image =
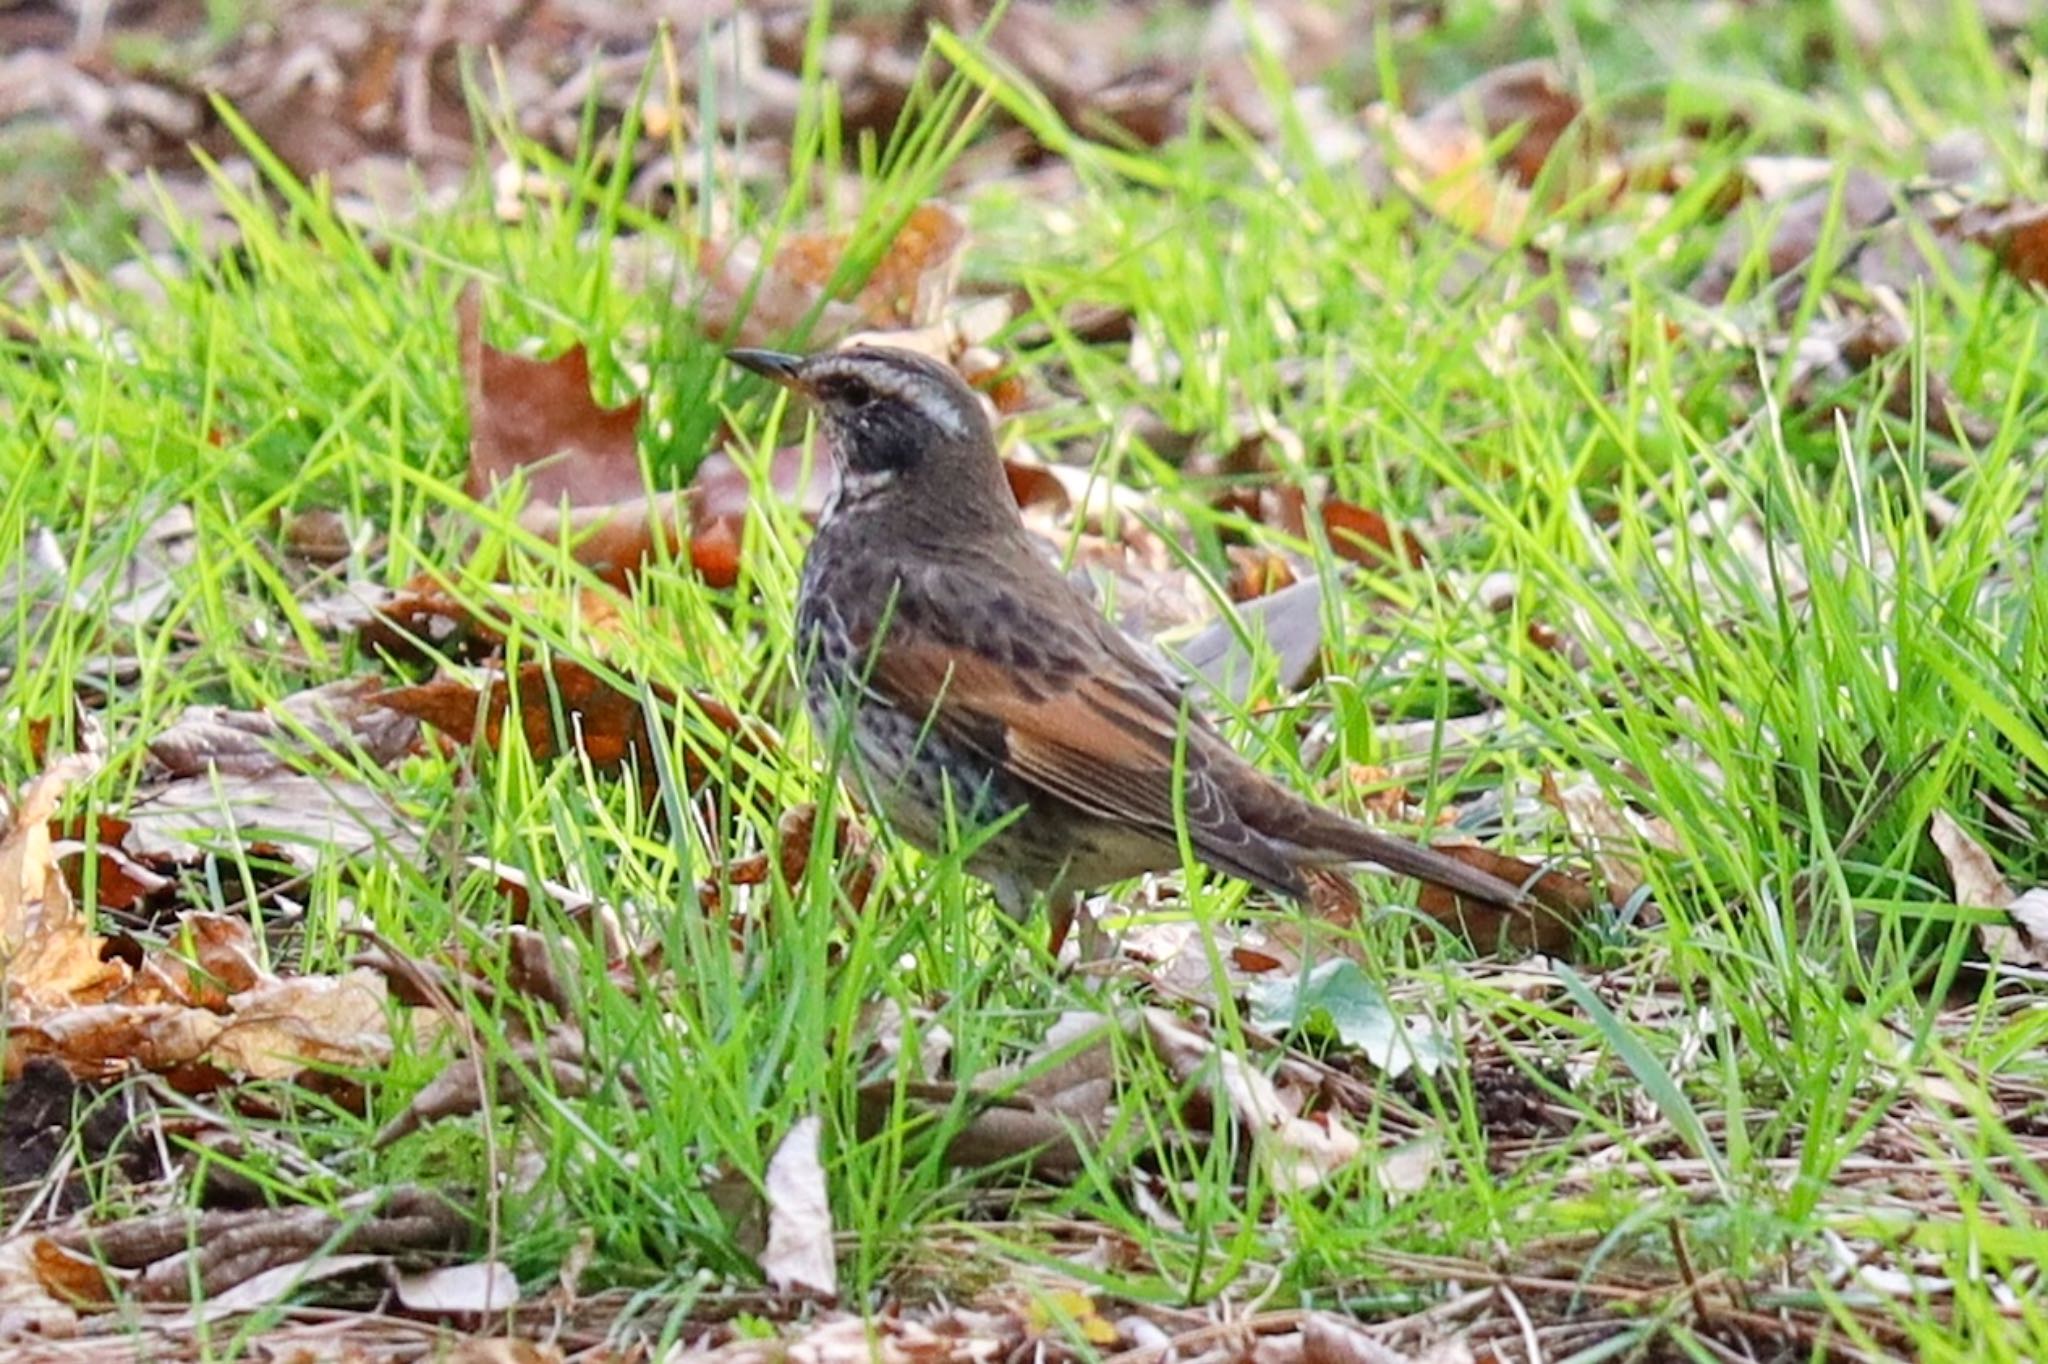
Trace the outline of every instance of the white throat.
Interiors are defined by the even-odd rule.
[[[827,499],[820,520],[829,520],[849,509],[861,506],[887,489],[896,480],[897,472],[893,470],[857,472],[842,466],[838,468],[835,484]]]

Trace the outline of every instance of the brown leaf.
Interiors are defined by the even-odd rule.
[[[479,662],[499,656],[505,644],[505,630],[498,622],[524,619],[543,609],[560,609],[561,593],[544,594],[500,587],[471,600],[454,596],[442,585],[424,577],[415,579],[388,600],[377,605],[356,628],[359,639],[370,648],[400,661],[415,662],[438,656],[454,662]],[[615,596],[598,590],[579,589],[574,596],[573,615],[582,639],[607,640],[626,631]],[[380,696],[372,704],[385,705]]]
[[[160,899],[176,885],[170,874],[178,868],[167,860],[160,867],[140,861],[123,851],[121,845],[130,827],[127,821],[101,814],[89,828],[96,837],[85,838],[89,826],[81,819],[68,828],[60,855],[66,866],[66,880],[74,897],[84,895],[88,886],[87,861],[92,863],[90,880],[99,909],[134,913]]]
[[[1768,230],[1764,254],[1764,279],[1777,280],[1799,269],[1810,260],[1831,217],[1838,219],[1838,232],[1859,234],[1887,220],[1895,212],[1890,185],[1867,172],[1852,168],[1842,181],[1838,217],[1833,181],[1799,195],[1779,210],[1759,209],[1753,222],[1731,221],[1691,292],[1707,303],[1720,303],[1755,252],[1758,233]]]
[[[1963,239],[1987,248],[2002,268],[2021,283],[2038,287],[2048,287],[2048,205],[2023,203],[1995,208],[1973,207],[1964,211],[1956,221],[1956,231]]]
[[[706,457],[691,481],[691,522],[694,531],[713,522],[725,520],[737,525],[743,522],[754,497],[754,482],[731,456],[720,450]],[[768,479],[771,490],[779,500],[798,509],[806,519],[814,519],[823,510],[829,477],[801,444],[777,448],[770,457]]]
[[[473,498],[484,498],[499,484],[524,473],[527,504],[580,507],[615,505],[647,495],[636,448],[641,402],[637,398],[618,408],[601,408],[592,397],[588,361],[582,346],[576,344],[552,361],[538,361],[492,347],[483,340],[477,292],[471,288],[458,304],[462,367],[471,425],[471,450],[464,490]]]
[[[1582,776],[1567,786],[1560,786],[1553,773],[1545,772],[1541,788],[1544,801],[1562,813],[1573,840],[1597,867],[1611,900],[1619,906],[1636,893],[1645,882],[1637,850],[1650,847],[1669,854],[1680,851],[1675,834],[1666,821],[1641,816],[1632,810],[1614,804],[1594,780]]]
[[[126,814],[121,851],[152,866],[198,864],[210,849],[225,849],[279,861],[306,870],[335,854],[354,855],[377,851],[403,857],[417,848],[418,829],[367,785],[342,777],[275,774],[259,778],[217,775],[179,779],[139,789]]]
[[[829,851],[829,869],[836,873],[848,904],[855,912],[864,907],[882,864],[870,834],[842,812],[837,814]],[[777,820],[778,871],[785,886],[798,887],[809,869],[818,812],[816,804],[807,802],[785,811]]]
[[[1148,1007],[1143,1014],[1144,1034],[1162,1065],[1181,1084],[1200,1083],[1230,1112],[1249,1137],[1275,1188],[1297,1193],[1316,1188],[1357,1159],[1364,1144],[1334,1113],[1305,1118],[1282,1094],[1270,1076],[1253,1066],[1244,1056],[1220,1047],[1166,1010]]]
[[[1569,958],[1574,940],[1574,929],[1595,911],[1596,901],[1587,884],[1556,869],[1537,874],[1539,865],[1472,844],[1436,844],[1435,850],[1515,885],[1527,886],[1535,905],[1514,911],[1467,901],[1445,889],[1423,881],[1417,903],[1420,911],[1457,934],[1480,952],[1536,952]]]
[[[1534,211],[1527,190],[1507,180],[1488,159],[1486,135],[1461,121],[1414,119],[1378,104],[1367,111],[1368,122],[1384,132],[1388,146],[1389,168],[1394,184],[1428,212],[1456,230],[1492,247],[1510,247],[1522,236]]]
[[[0,977],[10,1020],[21,1014],[104,998],[128,978],[123,962],[102,960],[104,942],[75,907],[67,883],[59,872],[50,831],[51,818],[66,788],[98,771],[101,760],[95,755],[79,754],[61,758],[27,786],[12,811],[12,823],[0,840]],[[8,1059],[11,1074],[20,1067],[10,1048]]]
[[[520,528],[548,543],[566,545],[572,558],[618,592],[630,591],[637,572],[651,558],[676,556],[686,540],[687,496],[666,491],[653,496],[636,496],[611,504],[564,509],[536,502],[528,505],[519,515]]]
[[[49,823],[66,790],[98,771],[102,760],[90,754],[73,754],[60,759],[25,787],[18,801],[7,810],[9,823],[0,837],[0,962],[41,930],[46,920],[58,924],[71,916],[72,908],[67,886],[58,871]]]
[[[391,1047],[385,1010],[386,990],[382,976],[358,968],[338,977],[298,977],[274,980],[229,999],[230,1018],[212,1040],[207,1054],[211,1064],[259,1079],[290,1077],[309,1065],[363,1068],[388,1061]]]
[[[202,912],[189,912],[180,918],[177,932],[166,947],[148,954],[132,980],[120,991],[119,1002],[126,1004],[170,1003],[225,1013],[229,1006],[229,997],[255,989],[263,977],[254,940],[247,919]]]
[[[1014,500],[1022,509],[1043,508],[1055,514],[1061,514],[1071,510],[1072,501],[1064,485],[1054,473],[1042,464],[1023,462],[1011,456],[1003,460],[1004,472]]]
[[[1505,65],[1479,76],[1422,115],[1416,122],[1437,138],[1476,130],[1488,144],[1519,128],[1519,136],[1503,155],[1503,164],[1525,187],[1534,185],[1566,133],[1579,120],[1582,110],[1577,97],[1566,87],[1562,73],[1552,61],[1535,59]]]
[[[288,515],[281,525],[280,538],[283,551],[290,557],[325,566],[344,562],[356,550],[356,538],[346,517],[340,512],[330,508],[310,508]]]
[[[692,565],[711,587],[729,587],[738,579],[738,549],[755,491],[753,480],[728,453],[716,450],[699,465],[688,492]],[[780,447],[770,457],[768,479],[771,494],[812,522],[823,511],[832,475],[800,445]]]
[[[98,1308],[111,1305],[114,1298],[108,1275],[95,1260],[62,1247],[48,1237],[33,1237],[31,1256],[38,1279],[53,1295],[72,1305]]]
[[[79,1315],[70,1295],[59,1290],[71,1283],[68,1273],[55,1275],[56,1286],[45,1279],[44,1237],[33,1233],[15,1236],[0,1244],[0,1342],[11,1350],[18,1339],[58,1340],[77,1334]]]
[[[496,674],[485,693],[457,677],[445,676],[417,686],[397,688],[383,694],[381,703],[467,743],[497,747],[515,695],[518,703],[517,721],[535,758],[550,759],[571,750],[584,753],[599,771],[618,771],[630,761],[646,777],[656,772],[641,696],[614,686],[583,665],[563,657],[548,662],[522,664],[514,681]],[[557,732],[555,714],[557,699],[566,732]],[[670,706],[674,698],[655,687],[655,697]]]
[[[2013,901],[2013,892],[1986,850],[1946,810],[1936,809],[1931,818],[1929,829],[1930,836],[1942,854],[1951,874],[1955,901],[1959,905],[2002,909]]]
[[[692,567],[707,584],[715,588],[729,588],[739,579],[739,531],[731,522],[712,522],[700,533],[693,535],[690,542],[690,555]]]
[[[516,1040],[496,1062],[481,1064],[471,1056],[456,1056],[413,1097],[404,1110],[377,1132],[370,1145],[381,1150],[435,1121],[481,1112],[487,1104],[540,1087],[528,1078],[545,1072],[547,1089],[557,1095],[580,1096],[591,1088],[584,1039],[576,1029],[562,1026],[538,1041],[530,1037]]]
[[[1384,517],[1378,513],[1340,499],[1330,499],[1323,504],[1319,513],[1332,549],[1338,556],[1352,562],[1375,567],[1405,566],[1418,568],[1426,559],[1420,539],[1404,529],[1397,534]]]
[[[862,320],[869,327],[924,327],[938,321],[952,295],[967,245],[967,222],[953,208],[934,200],[914,207],[854,299]],[[847,233],[807,233],[790,236],[775,255],[775,270],[783,276],[822,295],[839,269],[851,240]]]
[[[358,750],[380,768],[395,761],[411,749],[417,736],[417,723],[381,704],[382,679],[367,676],[341,680],[295,694],[255,712],[216,706],[188,706],[175,722],[150,741],[149,752],[174,777],[195,777],[213,771],[253,778],[279,772],[323,749]]]
[[[1997,959],[2003,961],[2018,961],[2037,968],[2048,968],[2048,888],[2034,887],[2018,895],[2007,908],[2012,930],[2012,940],[1986,941],[1987,949],[1996,948]],[[2016,946],[2019,950],[2015,953],[2009,949]]]
[[[503,1337],[484,1338],[464,1337],[455,1341],[443,1358],[443,1364],[564,1364],[565,1357],[560,1347],[549,1343]]]
[[[150,1005],[96,1004],[61,1008],[24,1021],[9,1021],[4,1076],[12,1081],[30,1060],[39,1056],[49,1057],[75,1076],[88,1079],[113,1078],[132,1071],[164,1073],[199,1061],[224,1025],[221,1019],[209,1011],[168,1004]]]
[[[1225,588],[1233,602],[1244,603],[1274,594],[1297,584],[1298,580],[1292,560],[1275,550],[1243,545],[1228,545],[1225,550],[1231,569]]]
[[[917,328],[937,324],[951,299],[967,242],[964,219],[950,207],[934,200],[913,208],[850,305],[828,298],[827,290],[840,269],[851,239],[847,233],[800,233],[787,237],[763,270],[757,247],[707,248],[701,271],[707,283],[698,301],[700,325],[711,337],[753,347],[787,340],[813,318],[806,343],[814,349],[829,348],[860,328]]]
[[[1978,937],[1987,956],[1995,962],[2048,968],[2048,890],[2033,888],[2017,896],[1987,851],[1946,809],[1935,809],[1928,829],[1950,872],[1955,903],[1960,907],[2006,910],[2004,923],[1979,922]]]
[[[1356,1321],[1330,1312],[1309,1312],[1302,1323],[1300,1364],[1474,1364],[1474,1352],[1461,1336],[1452,1336],[1432,1346],[1421,1354],[1412,1354],[1381,1343],[1363,1330]]]

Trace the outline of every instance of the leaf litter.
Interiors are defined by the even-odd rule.
[[[334,771],[333,755],[383,769],[418,750],[409,720],[492,749],[516,726],[537,757],[574,753],[652,784],[644,703],[580,660],[556,659],[516,671],[385,688],[381,679],[344,680],[260,710],[195,709],[148,743],[159,767],[108,848],[154,876],[257,850],[305,870],[337,852],[405,859],[419,852],[413,826],[370,787]],[[0,905],[11,918],[8,1074],[58,1062],[97,1082],[116,1070],[207,1066],[238,1077],[298,1076],[307,1062],[375,1068],[400,978],[431,984],[405,1007],[434,1010],[481,981],[384,958],[333,978],[275,976],[243,919],[185,909],[161,948],[111,957],[70,897],[48,806],[88,770],[58,768],[0,845]],[[826,1311],[772,1344],[707,1333],[698,1350],[729,1358],[810,1357],[985,1358],[1035,1348],[1074,1322],[1081,1338],[1153,1357],[1414,1360],[1581,1348],[1646,1312],[1679,1312],[1737,1342],[1810,1339],[1825,1317],[1757,1313],[1740,1288],[1619,1264],[1589,1240],[1512,1271],[1452,1256],[1379,1256],[1389,1280],[1450,1289],[1436,1307],[1368,1326],[1311,1310],[1211,1321],[1106,1320],[1089,1294],[868,1318]],[[297,169],[334,169],[345,212],[358,213],[396,156],[442,179],[471,153],[440,59],[464,43],[501,42],[532,134],[563,140],[584,100],[613,115],[632,100],[632,51],[561,81],[546,23],[437,6],[410,28],[378,15],[313,31],[340,79],[313,83],[310,105],[267,78],[278,50],[245,38],[191,82],[9,59],[51,91],[99,90],[89,134],[105,140],[124,118],[141,129],[127,156],[174,167],[183,137],[215,131],[199,91],[223,88]],[[1693,290],[1716,310],[1678,328],[1701,346],[1800,347],[1794,404],[1816,409],[1915,342],[1894,298],[1936,263],[1898,249],[1901,224],[1974,249],[2021,284],[2041,284],[2046,239],[2035,206],[1948,200],[1856,171],[1757,162]],[[520,523],[623,593],[649,564],[678,552],[715,588],[742,582],[760,492],[814,515],[818,488],[796,445],[775,447],[758,482],[746,451],[712,457],[679,494],[649,490],[641,461],[642,394],[601,405],[581,346],[542,362],[484,344],[472,296],[459,323],[472,430],[470,494],[523,485]],[[969,1166],[1026,1162],[1041,1179],[1072,1179],[1120,1101],[1117,1047],[1142,1046],[1198,1102],[1227,1113],[1247,1155],[1240,1171],[1301,1194],[1347,1177],[1383,1116],[1290,1046],[1260,1063],[1220,1042],[1198,1013],[1070,1014],[1014,1075],[944,1076],[942,1052],[920,1057],[911,1098],[937,1121],[965,1092],[971,1117],[949,1137],[948,1158]],[[1625,153],[1550,66],[1495,70],[1418,116],[1382,107],[1362,122],[1373,138],[1330,140],[1434,221],[1469,240],[1473,263],[1568,268],[1578,310],[1598,310],[1599,219],[1626,204],[1653,220],[1684,165]],[[723,230],[691,265],[648,261],[644,278],[688,282],[699,325],[719,335],[782,343],[807,324],[814,345],[879,331],[987,378],[1002,374],[992,328],[955,305],[969,245],[960,211],[919,204],[864,279],[845,269],[846,234],[820,228],[767,243]],[[995,52],[1034,77],[1064,121],[1157,144],[1188,124],[1198,82],[1257,139],[1278,131],[1246,56],[1257,36],[1299,78],[1337,45],[1345,21],[1316,6],[1282,6],[1255,36],[1219,7],[1199,63],[1153,69],[1133,59],[1128,15],[1099,18],[1078,47],[1051,6],[1018,3],[989,36]],[[1285,544],[1318,529],[1362,585],[1428,564],[1428,530],[1296,485],[1267,464],[1231,510],[1255,529],[1233,557],[1232,597],[1284,605],[1267,617],[1291,692],[1319,662],[1321,585]],[[1473,859],[1546,888],[1547,919],[1475,923],[1424,894],[1422,907],[1483,951],[1573,953],[1600,908],[1580,861],[1615,903],[1644,887],[1644,861],[1675,851],[1657,816],[1614,803],[1591,778],[1545,775],[1542,790],[1516,794],[1548,809],[1579,858],[1562,866],[1474,848]],[[1257,1027],[1341,1045],[1381,1070],[1458,1064],[1367,980],[1354,962],[1244,935],[1230,949]],[[253,1284],[242,1309],[321,1275],[359,1275],[450,1230],[440,1214],[409,1208],[390,1215],[421,1226],[338,1245],[331,1220],[252,1251],[201,1285]],[[771,1279],[830,1296],[832,1253],[813,1118],[779,1148],[787,1258],[762,1261]],[[505,640],[463,600],[419,586],[346,627],[470,663],[499,664]],[[1934,834],[1961,903],[2009,910],[2012,924],[1982,926],[1992,961],[2024,965],[2041,942],[2036,890],[2015,897],[1962,826],[1938,812]],[[731,19],[743,105],[773,129],[796,119],[788,15]],[[852,24],[827,64],[845,80],[847,109],[884,127],[908,88],[903,39]],[[169,599],[184,551],[175,518],[147,551],[95,582],[91,600],[146,621]],[[78,1267],[19,1237],[0,1245],[0,1284],[33,1283],[22,1311],[75,1329]],[[1784,337],[1780,309],[1814,266],[1830,221],[1847,228],[1852,273],[1872,298],[1829,296],[1815,332]],[[1158,542],[1122,530],[1100,539],[1093,581],[1132,601],[1164,602],[1178,585]],[[1212,602],[1187,618],[1152,605],[1151,624],[1195,628],[1190,660],[1233,703],[1254,699]],[[435,1280],[402,1274],[396,1291],[456,1314],[498,1305],[504,1266],[473,1260]],[[732,859],[699,898],[802,874],[813,825],[789,811],[777,854]],[[1108,528],[1055,463],[1012,481],[1050,531]],[[406,1113],[404,1133],[483,1106],[499,1088],[461,1057],[442,1076],[467,1076]],[[1412,1188],[1437,1171],[1434,1135],[1420,1124],[1376,1154],[1382,1182]],[[572,1094],[583,1053],[567,1017],[516,1054]],[[1758,581],[1784,568],[1784,547],[1728,503],[1700,512],[1712,535],[1754,541]],[[8,582],[49,611],[66,559],[52,537],[37,537]],[[1926,1283],[1869,1269],[1875,1243],[1841,1255],[1864,1287],[1904,1297]],[[1564,256],[1530,242],[1575,194],[1586,222]],[[188,1274],[178,1250],[138,1264],[95,1252],[145,1287]],[[1948,437],[1982,443],[1982,422],[1930,383],[1926,400],[1954,412]],[[1431,725],[1427,745],[1490,742],[1492,719],[1460,730]],[[501,174],[501,217],[550,185]],[[525,985],[555,1008],[579,991],[537,969]],[[693,125],[694,73],[675,102],[646,115]],[[727,736],[756,723],[698,697],[698,709]],[[866,865],[858,824],[835,831],[841,859]],[[892,1088],[862,1092],[864,1114],[894,1115]],[[616,38],[595,15],[569,23],[585,42]],[[241,1224],[214,1221],[202,1236],[239,1246]],[[299,537],[301,546],[364,543],[346,534]],[[756,179],[776,170],[740,157],[726,163]],[[1361,912],[1356,893],[1333,902],[1333,918]]]

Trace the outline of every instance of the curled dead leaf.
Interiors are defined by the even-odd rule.
[[[822,1124],[815,1115],[799,1119],[787,1133],[769,1161],[765,1177],[768,1218],[767,1245],[759,1259],[763,1273],[778,1291],[794,1291],[832,1298],[837,1296],[836,1255],[833,1226],[825,1176],[819,1153]]]
[[[1416,906],[1423,913],[1482,952],[1541,953],[1571,959],[1576,929],[1596,911],[1597,901],[1585,882],[1566,873],[1471,844],[1437,844],[1436,850],[1501,879],[1526,888],[1533,902],[1526,908],[1512,910],[1467,901],[1446,889],[1424,882]]]

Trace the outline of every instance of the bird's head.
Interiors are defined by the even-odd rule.
[[[756,349],[730,350],[727,359],[805,397],[817,409],[828,450],[838,466],[839,485],[825,516],[889,505],[912,507],[968,525],[992,516],[1017,518],[982,402],[953,368],[909,351],[872,345],[806,356]]]

